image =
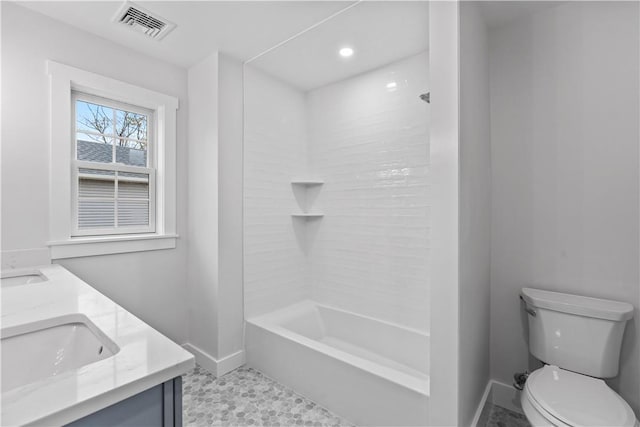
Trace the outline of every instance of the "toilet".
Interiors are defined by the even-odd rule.
[[[521,402],[524,413],[532,426],[576,426],[640,427],[632,409],[623,398],[606,385],[603,379],[618,376],[621,345],[626,322],[633,317],[633,306],[627,303],[527,288],[522,288],[521,295],[527,314],[529,329],[529,352],[546,365],[530,374],[524,386]]]

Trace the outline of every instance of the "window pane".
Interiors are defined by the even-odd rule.
[[[109,180],[103,179],[103,176],[96,175],[96,177],[91,176],[91,177],[79,176],[78,194],[80,198],[109,198],[113,199],[115,196],[115,182],[113,178]]]
[[[75,112],[74,135],[76,147],[76,159],[84,164],[78,170],[74,190],[78,235],[99,235],[149,231],[154,220],[151,216],[155,210],[155,195],[151,190],[155,170],[147,169],[152,162],[149,158],[152,132],[149,128],[153,121],[153,112],[140,107],[130,106],[115,99],[101,101],[101,97],[93,99],[92,95],[73,92]],[[118,169],[126,169],[131,171],[125,172]],[[92,101],[80,100],[81,97]]]
[[[145,226],[149,225],[149,202],[141,200],[118,200],[118,226]]]
[[[77,135],[77,159],[80,160],[104,163],[112,163],[113,159],[113,152],[112,141],[109,139],[102,139],[102,136],[79,133]]]
[[[78,229],[114,227],[115,223],[114,219],[115,217],[115,172],[95,169],[80,168],[78,178]]]
[[[149,176],[150,175],[146,173],[132,172],[127,172],[121,171],[117,173],[120,178],[124,177],[128,178],[129,181],[141,181],[148,182]]]
[[[113,126],[113,109],[108,107],[78,100],[76,102],[76,130],[79,131],[87,130],[99,133],[112,135],[114,133]]]
[[[82,175],[88,174],[95,175],[99,175],[104,177],[105,180],[109,177],[113,177],[108,179],[113,180],[115,176],[115,172],[113,171],[106,170],[92,169],[84,168],[80,168],[78,172]]]
[[[140,182],[130,182],[119,179],[118,186],[118,194],[119,198],[127,198],[144,199],[148,199],[149,195],[149,184]]]
[[[115,227],[114,214],[115,201],[107,199],[103,200],[91,200],[79,199],[78,204],[78,229]]]
[[[127,165],[147,167],[147,142],[139,141],[123,140],[121,139],[117,141],[116,148],[116,162]]]
[[[116,136],[138,140],[145,141],[147,140],[147,121],[148,119],[146,115],[120,110],[116,110]]]

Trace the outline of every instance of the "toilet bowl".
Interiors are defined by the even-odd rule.
[[[521,398],[522,409],[533,427],[543,426],[568,427],[586,426],[611,427],[640,427],[640,423],[636,420],[634,412],[626,401],[606,385],[603,380],[565,370],[556,366],[546,365],[532,373],[527,380]]]
[[[633,317],[634,307],[629,303],[523,287],[521,296],[527,316],[529,329],[529,352],[546,365],[530,374],[525,384],[521,399],[523,410],[532,426],[576,427],[580,426],[617,427],[640,427],[630,406],[624,399],[606,385],[604,379],[618,377],[620,355],[626,322]]]

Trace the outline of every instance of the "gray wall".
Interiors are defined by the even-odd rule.
[[[60,260],[61,264],[103,293],[179,344],[185,342],[187,333],[186,300],[183,296],[186,290],[186,246],[184,240],[186,229],[187,74],[186,70],[155,59],[31,11],[11,2],[2,2],[2,107],[2,191],[2,251],[18,251],[42,253],[38,263],[48,262],[49,218],[49,84],[45,60],[52,60],[177,97],[181,103],[177,115],[177,231],[183,238],[178,240],[176,249]]]
[[[491,154],[490,137],[488,35],[479,5],[473,2],[462,2],[460,6],[460,241],[460,355],[459,388],[460,392],[459,423],[462,427],[470,425],[489,379],[489,341],[491,213]]]
[[[242,350],[243,343],[242,230],[242,170],[243,70],[242,63],[228,56],[215,52],[192,67],[188,70],[189,115],[189,212],[187,273],[188,277],[189,343],[205,353],[206,360],[199,353],[197,361],[209,369],[215,370],[214,363]],[[241,361],[237,362],[223,366],[235,368]]]
[[[218,353],[218,332],[217,315],[219,299],[218,291],[219,283],[218,271],[219,265],[218,238],[219,240],[218,191],[219,182],[217,168],[213,166],[218,164],[218,53],[216,52],[188,69],[188,98],[190,114],[188,120],[188,125],[190,140],[189,148],[188,169],[188,256],[187,261],[189,324],[189,343],[215,358]]]
[[[639,4],[635,2],[569,2],[511,22],[490,31],[492,174],[491,335],[491,377],[509,384],[513,373],[531,367],[525,335],[525,320],[518,299],[520,288],[527,286],[631,302],[636,305],[636,316],[628,325],[624,339],[620,376],[610,382],[640,415],[639,292],[639,150]]]
[[[243,349],[243,326],[244,322],[243,307],[243,63],[227,55],[219,54],[218,60],[219,108],[219,144],[218,173],[220,182],[219,199],[219,228],[220,285],[219,296],[224,303],[219,306],[218,357],[225,357]]]

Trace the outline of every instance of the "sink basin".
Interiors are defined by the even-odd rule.
[[[94,325],[86,316],[79,314],[74,314],[1,329],[1,362],[2,384],[2,393],[20,386],[55,376],[110,357],[117,353],[119,348]]]
[[[46,277],[37,271],[33,271],[31,272],[24,272],[20,273],[16,272],[3,272],[0,281],[0,287],[4,288],[5,287],[24,285],[33,283],[37,283],[47,281]]]

